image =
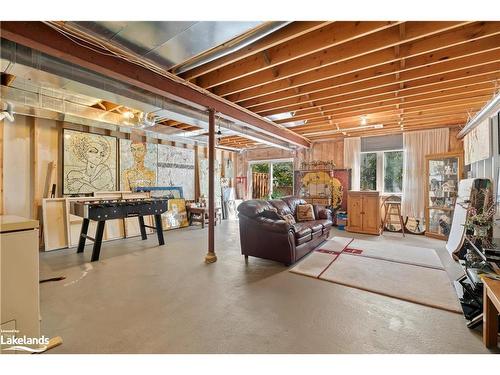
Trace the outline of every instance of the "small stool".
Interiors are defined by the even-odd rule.
[[[401,198],[395,195],[391,195],[384,199],[382,204],[384,208],[385,212],[383,222],[383,228],[385,229],[387,224],[400,224],[403,237],[405,237],[405,233],[404,224],[403,218],[401,214]],[[396,216],[398,220],[393,221],[392,217]]]

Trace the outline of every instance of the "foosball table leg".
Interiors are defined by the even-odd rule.
[[[78,244],[77,253],[80,253],[84,251],[85,244],[90,220],[85,218],[84,217],[82,225],[80,236]]]
[[[156,230],[158,238],[158,241],[160,246],[165,244],[164,239],[163,230],[162,226],[161,215],[159,214],[154,215],[155,218]]]
[[[93,251],[92,254],[91,261],[95,261],[99,260],[100,252],[104,230],[105,225],[105,221],[99,221],[97,225],[96,233],[94,241]]]
[[[141,235],[142,240],[146,240],[147,238],[146,228],[145,226],[144,217],[142,216],[138,216],[139,224]]]

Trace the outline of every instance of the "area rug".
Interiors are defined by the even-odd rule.
[[[354,239],[348,246],[349,251],[346,250],[345,253],[367,257],[403,263],[444,270],[441,260],[434,249],[402,245],[397,242],[389,242],[379,243],[376,241],[370,241]],[[351,251],[355,249],[362,251],[360,252]]]
[[[335,237],[326,241],[317,249],[308,255],[290,270],[291,272],[311,277],[318,278],[331,264],[344,249],[352,242],[352,238]]]
[[[347,238],[336,237],[327,241],[292,268],[290,272],[363,290],[406,301],[457,313],[461,313],[461,309],[453,287],[444,269],[437,253],[433,249],[404,246],[394,243],[378,244],[372,241],[355,240]]]
[[[457,313],[461,313],[461,308],[447,273],[443,270],[359,256],[352,256],[343,253],[337,257],[333,263],[318,277],[320,279],[347,286],[423,305]]]

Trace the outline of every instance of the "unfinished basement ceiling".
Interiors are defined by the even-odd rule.
[[[290,22],[59,22],[71,26],[64,31],[70,35],[74,27],[132,51],[137,55],[216,95],[286,128],[312,142],[347,136],[376,135],[432,128],[462,126],[500,90],[500,22],[461,21],[297,21]],[[253,147],[259,144],[257,139],[235,134],[221,136],[220,145],[239,148]],[[185,124],[182,119],[170,119],[164,124],[178,128],[197,125],[193,123]]]
[[[293,22],[254,43],[251,49],[242,50],[178,75],[215,94],[287,127],[313,141],[349,136],[373,135],[440,127],[462,126],[497,93],[500,87],[500,22],[448,21],[418,21],[404,22],[394,21],[346,22]],[[236,144],[229,137],[226,144]]]

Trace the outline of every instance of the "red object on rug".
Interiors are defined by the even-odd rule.
[[[346,248],[344,251],[344,252],[354,254],[362,254],[363,251],[359,249],[350,248]]]

